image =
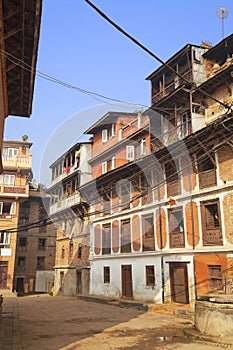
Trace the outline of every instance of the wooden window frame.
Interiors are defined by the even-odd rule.
[[[223,241],[222,228],[221,218],[220,203],[218,199],[216,200],[205,202],[201,202],[201,207],[202,229],[202,238],[203,244],[204,246],[223,245]],[[207,207],[210,207],[215,205],[217,209],[218,226],[216,225],[215,214],[211,212],[209,208],[208,213],[207,212]],[[211,222],[211,218],[209,215],[209,220],[207,216],[208,214],[213,216],[212,217],[212,224]]]
[[[102,225],[102,255],[106,255],[111,254],[111,224],[109,223]],[[105,231],[106,230],[108,231]],[[108,246],[105,246],[106,245]]]
[[[142,216],[142,250],[143,252],[150,251],[155,251],[155,232],[154,217],[153,213],[150,213],[150,214]],[[149,219],[147,218],[152,219],[152,226],[150,230],[148,231],[146,231],[146,220],[148,220]],[[149,232],[152,230],[154,232]]]
[[[223,285],[224,287],[223,281],[222,266],[220,265],[208,265],[208,278],[209,292],[223,291]],[[212,274],[210,273],[211,269],[213,271],[218,269],[220,272],[221,277],[216,274]],[[216,287],[213,286],[216,284],[216,281],[220,282],[220,286]]]
[[[169,237],[169,240],[170,248],[184,248],[185,246],[185,233],[184,220],[183,222],[184,215],[183,208],[181,207],[178,207],[174,208],[168,209]],[[177,219],[176,213],[181,213],[181,219],[179,222]],[[177,226],[173,227],[175,222],[178,222]],[[179,239],[180,241],[182,243],[179,243]],[[181,229],[182,226],[182,231]]]
[[[147,265],[146,268],[146,286],[150,286],[154,287],[155,285],[155,269],[154,265]]]
[[[121,220],[120,229],[120,241],[121,253],[131,253],[132,249],[131,244],[132,239],[131,238],[131,220],[129,219],[123,219],[125,220]],[[128,236],[127,238],[125,234],[123,236],[123,229],[125,225],[129,225],[129,238]],[[125,240],[125,236],[126,238]]]
[[[110,284],[110,266],[104,266],[103,269],[103,274],[104,284]]]

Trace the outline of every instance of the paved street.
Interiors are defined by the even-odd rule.
[[[120,350],[159,349],[166,349],[209,350],[221,347],[230,349],[230,346],[213,344],[185,338],[183,334],[183,329],[192,326],[191,319],[179,318],[162,313],[154,312],[143,312],[134,308],[122,308],[112,305],[79,300],[75,298],[61,297],[52,297],[45,295],[12,298],[5,298],[3,305],[3,312],[0,333],[0,350],[74,350],[78,349],[85,350],[103,350],[116,349]]]

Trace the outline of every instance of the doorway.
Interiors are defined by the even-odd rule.
[[[2,261],[1,263],[0,261],[0,289],[7,289],[7,285],[8,269],[8,262],[6,262]]]
[[[172,302],[185,304],[189,304],[189,297],[188,282],[187,263],[170,263],[170,276],[171,294]]]
[[[121,266],[122,280],[122,297],[132,299],[133,297],[132,277],[132,266],[130,265],[123,265]]]
[[[16,292],[24,292],[24,278],[22,277],[17,277],[16,284]]]

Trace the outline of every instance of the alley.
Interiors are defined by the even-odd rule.
[[[216,345],[188,339],[183,336],[183,328],[192,326],[191,320],[183,318],[179,318],[161,313],[155,312],[145,312],[132,308],[121,308],[113,305],[77,300],[76,298],[62,297],[52,297],[45,295],[39,295],[37,296],[32,296],[13,298],[5,298],[3,306],[3,311],[0,332],[1,339],[0,350],[74,350],[78,349],[85,350],[100,350],[115,349],[122,350],[127,349],[131,350],[148,349],[162,349],[166,350],[175,349],[194,349],[205,350],[216,349]],[[231,348],[228,346],[220,345],[224,348]]]

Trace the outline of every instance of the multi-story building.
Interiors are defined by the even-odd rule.
[[[163,303],[175,302],[193,305],[196,296],[200,294],[217,293],[232,293],[233,259],[232,216],[233,199],[232,194],[233,179],[232,136],[233,114],[231,109],[233,98],[233,82],[232,78],[233,66],[233,34],[213,47],[203,44],[199,46],[187,45],[149,76],[147,79],[151,81],[151,109],[135,115],[131,115],[130,120],[121,113],[109,113],[102,118],[87,130],[86,134],[93,134],[93,153],[90,163],[92,167],[93,179],[81,188],[82,194],[91,205],[90,216],[93,227],[92,238],[90,293],[103,296],[132,298]]]
[[[82,197],[78,188],[91,179],[91,169],[88,161],[91,156],[92,146],[91,141],[85,142],[77,143],[56,160],[50,167],[52,172],[51,185],[48,191],[51,197],[50,210],[50,218],[56,223],[57,229],[56,249],[54,289],[56,294],[72,296],[79,294],[89,294],[89,277],[90,273],[89,258],[89,237],[90,235],[88,221],[86,214],[88,210],[88,206]]]
[[[29,195],[29,186],[28,182],[31,178],[31,167],[32,157],[29,151],[32,143],[25,141],[3,141],[3,154],[2,158],[3,168],[3,174],[0,175],[0,289],[3,295],[5,289],[12,290],[13,288],[13,282],[15,259],[18,224],[19,209],[20,201],[23,199],[27,199]]]
[[[44,193],[43,187],[39,184],[31,183],[29,185],[29,196],[26,200],[21,199],[19,208],[17,240],[14,275],[14,288],[17,293],[50,292],[52,286],[54,281],[54,270],[56,246],[56,227],[51,221],[48,216],[50,197]]]
[[[40,27],[42,0],[28,0],[24,2],[16,2],[5,0],[0,0],[0,35],[1,39],[0,44],[1,57],[0,64],[0,155],[2,152],[2,147],[5,118],[10,115],[25,117],[29,117],[31,113],[37,57]],[[2,161],[0,156],[0,174],[2,171]]]

